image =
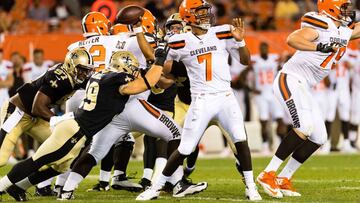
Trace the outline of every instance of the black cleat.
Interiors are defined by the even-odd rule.
[[[142,187],[144,191],[149,187],[151,186],[151,181],[146,178],[142,178],[139,183]]]
[[[74,191],[61,191],[61,193],[57,199],[58,200],[70,200],[75,198],[73,194]]]
[[[189,184],[189,182],[185,182],[182,180],[181,180],[174,186],[173,191],[173,197],[183,197],[187,195],[190,195],[198,193],[206,189],[208,185],[207,182],[203,182],[195,184],[193,183]]]
[[[162,191],[166,192],[167,193],[172,193],[173,191],[174,185],[169,182],[166,182],[162,189]]]
[[[58,198],[60,198],[60,195],[63,188],[63,186],[57,185],[55,185],[54,188],[53,193],[54,191],[55,196]]]
[[[56,192],[52,190],[51,185],[47,185],[49,186],[46,186],[42,188],[40,188],[36,187],[35,190],[35,196],[56,196],[57,194]]]
[[[6,191],[7,193],[17,201],[21,202],[28,201],[28,199],[26,195],[26,191],[19,187],[15,185],[10,186],[7,190],[6,188]]]
[[[144,188],[140,184],[129,181],[125,174],[120,174],[122,175],[113,176],[111,186],[113,189],[120,190],[126,190],[132,192],[139,192]]]
[[[105,191],[109,191],[110,189],[109,182],[101,181],[100,181],[95,185],[94,184],[93,188],[88,189],[87,192],[96,192]]]

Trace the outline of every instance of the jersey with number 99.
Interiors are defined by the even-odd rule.
[[[170,48],[167,58],[169,60],[181,61],[185,65],[190,80],[191,92],[194,93],[212,93],[230,90],[230,82],[231,78],[230,73],[230,67],[228,63],[229,54],[235,57],[236,60],[239,60],[239,56],[238,45],[232,36],[230,29],[231,25],[223,25],[221,26],[217,26],[211,27],[205,35],[199,37],[190,32],[173,35],[169,40],[168,44]]]
[[[312,86],[318,83],[328,75],[333,65],[337,63],[345,53],[348,43],[352,33],[352,30],[348,27],[344,25],[340,25],[340,27],[336,27],[333,21],[328,17],[324,15],[319,14],[315,12],[309,12],[304,15],[301,20],[301,28],[308,27],[315,29],[318,33],[318,38],[313,42],[315,43],[330,44],[335,45],[340,47],[337,52],[329,53],[324,53],[316,51],[302,51],[298,50],[290,60],[286,63],[284,65],[282,72],[298,76],[306,80],[308,84]]]

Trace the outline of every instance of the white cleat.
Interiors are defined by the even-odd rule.
[[[245,194],[246,198],[250,200],[251,201],[258,201],[262,200],[262,198],[258,191],[256,186],[255,185],[252,187],[246,187],[245,190]]]
[[[195,184],[194,184],[181,180],[174,186],[173,191],[173,197],[183,197],[187,195],[190,195],[198,193],[206,189],[208,185],[207,182],[202,182]]]
[[[157,198],[160,194],[160,191],[158,190],[152,189],[152,187],[149,187],[149,188],[137,196],[136,201],[146,201],[150,200],[157,199]]]

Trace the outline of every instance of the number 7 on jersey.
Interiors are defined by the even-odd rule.
[[[205,75],[206,81],[211,81],[212,79],[212,65],[211,61],[212,59],[212,55],[211,53],[208,53],[204,54],[197,56],[198,62],[200,64],[204,62],[205,62]]]

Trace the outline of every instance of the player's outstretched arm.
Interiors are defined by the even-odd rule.
[[[119,90],[120,94],[125,95],[131,95],[138,94],[154,87],[160,79],[162,73],[168,50],[164,49],[158,49],[155,54],[156,57],[155,62],[147,72],[146,74],[138,78],[133,81],[119,87]]]
[[[293,32],[288,36],[287,41],[288,45],[298,50],[305,51],[316,51],[317,49],[317,44],[313,42],[313,41],[317,39],[319,35],[317,31],[314,29],[309,27],[305,27],[305,28],[300,29]]]
[[[231,30],[233,36],[236,41],[240,43],[243,42],[245,34],[245,25],[244,21],[240,18],[234,18],[232,24],[233,26]],[[249,65],[250,63],[250,53],[246,45],[244,46],[239,47],[240,63],[244,65]]]
[[[51,101],[50,97],[40,91],[38,91],[34,99],[33,105],[32,108],[32,112],[31,112],[34,116],[38,116],[48,121],[49,121],[51,117],[55,115],[50,109],[49,107],[51,103]]]
[[[142,27],[141,18],[136,25],[133,25],[135,33],[136,33],[136,37],[140,48],[146,60],[147,61],[151,61],[153,62],[155,58],[154,54],[154,50],[151,46],[150,44],[146,39],[144,34],[142,30]]]
[[[360,22],[359,22],[355,24],[354,29],[352,33],[352,35],[350,39],[350,40],[354,40],[360,38]]]

